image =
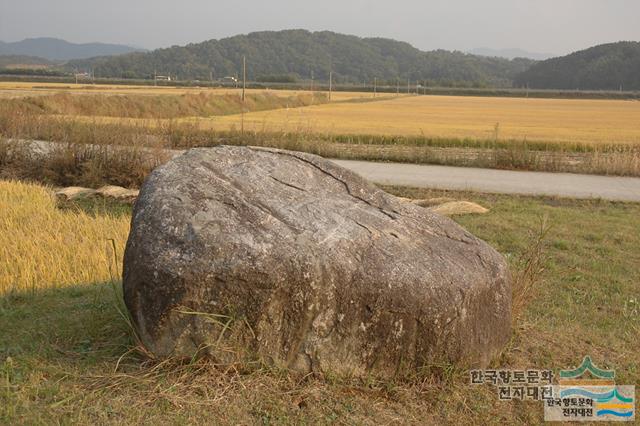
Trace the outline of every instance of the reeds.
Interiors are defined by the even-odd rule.
[[[541,282],[548,259],[547,250],[548,238],[552,227],[547,216],[542,216],[538,228],[529,231],[529,242],[525,249],[516,260],[513,270],[512,305],[512,316],[514,324],[518,324],[521,317],[530,301],[534,299],[535,295],[536,287],[541,287]]]

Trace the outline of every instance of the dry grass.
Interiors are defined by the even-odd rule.
[[[327,102],[327,96],[323,93],[301,93],[289,96],[264,91],[260,93],[248,93],[244,103],[238,93],[221,94],[213,92],[187,93],[179,95],[164,94],[160,95],[142,95],[136,94],[109,96],[102,94],[81,96],[68,93],[5,100],[3,110],[7,110],[77,117],[87,116],[94,117],[104,117],[158,119],[196,116],[207,117],[241,113],[245,112],[284,108],[294,108]]]
[[[615,143],[640,144],[640,105],[639,101],[541,99],[445,96],[403,96],[396,99],[367,103],[327,104],[286,111],[282,110],[247,114],[244,118],[246,129],[277,131],[294,131],[298,129],[305,129],[312,133],[381,135],[392,136],[422,136],[436,138],[445,138],[485,140],[517,140],[571,143],[611,144]],[[240,116],[229,116],[208,123],[212,129],[226,129],[239,124]]]
[[[0,178],[9,178],[36,181],[55,186],[81,186],[98,187],[109,184],[130,188],[139,187],[147,176],[154,168],[168,160],[170,156],[166,151],[137,145],[124,148],[119,148],[108,145],[73,144],[69,143],[53,144],[42,152],[38,152],[41,148],[36,144],[12,141],[0,138]]]
[[[121,265],[122,249],[128,235],[130,217],[125,215],[92,215],[79,211],[67,211],[59,210],[50,190],[45,187],[13,181],[0,181],[0,297],[12,292],[21,293],[87,283],[108,281],[116,268],[114,261]],[[118,249],[115,259],[110,240],[114,241]]]
[[[525,313],[527,305],[536,297],[536,292],[541,285],[541,281],[545,271],[545,266],[548,262],[547,251],[549,243],[551,228],[548,215],[544,215],[540,220],[539,226],[529,232],[529,243],[526,250],[515,260],[513,271],[512,308],[512,315],[514,320],[514,324],[519,324],[520,317]]]

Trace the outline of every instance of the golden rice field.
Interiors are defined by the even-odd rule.
[[[13,291],[27,291],[108,281],[112,275],[119,277],[119,269],[116,265],[116,259],[121,268],[122,251],[128,235],[130,216],[90,215],[82,211],[58,210],[52,191],[42,186],[12,181],[0,181],[0,296]],[[117,249],[115,259],[113,251],[114,244]]]
[[[583,100],[442,96],[405,96],[392,99],[387,99],[376,102],[325,104],[293,109],[282,109],[244,114],[244,129],[260,131],[303,131],[312,133],[385,135],[390,136],[420,136],[450,138],[521,140],[554,142],[613,143],[640,144],[640,102],[620,100]],[[210,120],[201,120],[204,124],[216,129],[223,130],[233,127],[239,128],[242,119],[240,115],[231,115]]]
[[[232,115],[205,117],[181,117],[185,121],[196,122],[204,128],[219,130],[240,129],[243,125],[245,130],[271,132],[300,132],[310,134],[405,136],[419,136],[452,139],[539,141],[553,143],[640,144],[640,100],[551,99],[450,96],[378,95],[379,99],[374,101],[372,93],[354,92],[333,92],[332,102],[303,107],[271,109]],[[211,95],[240,94],[240,90],[232,88],[200,88],[50,83],[0,82],[0,99],[67,93],[78,95],[145,95],[149,96],[203,94]],[[276,90],[248,89],[249,94],[271,93],[285,98],[308,92],[291,90]],[[91,116],[110,122],[119,121],[112,117],[106,118]],[[71,116],[76,120],[86,117]],[[156,121],[145,125],[158,125]]]

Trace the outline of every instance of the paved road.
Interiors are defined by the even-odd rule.
[[[382,184],[457,190],[470,190],[497,193],[536,195],[547,195],[576,198],[599,198],[608,200],[640,202],[640,178],[599,176],[564,173],[554,173],[515,171],[443,166],[390,163],[378,163],[362,161],[332,160],[337,164],[349,169],[374,182]]]

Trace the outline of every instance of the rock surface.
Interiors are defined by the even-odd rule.
[[[67,187],[57,190],[55,193],[56,198],[60,201],[71,201],[83,198],[87,198],[96,195],[96,190],[88,188],[80,187]]]
[[[124,297],[142,341],[157,357],[204,355],[223,363],[255,360],[301,371],[329,372],[342,375],[386,377],[405,374],[432,362],[460,361],[483,366],[507,343],[510,335],[511,281],[507,266],[501,254],[448,219],[383,192],[355,174],[317,156],[273,149],[225,147],[194,149],[156,169],[145,182],[135,206],[124,261]]]
[[[68,187],[57,190],[55,194],[59,201],[72,201],[85,198],[97,197],[97,196],[114,199],[122,202],[133,203],[138,196],[139,192],[138,190],[124,188],[119,186],[104,186],[96,190],[90,188],[78,187]]]
[[[96,194],[104,197],[111,198],[122,201],[127,202],[134,202],[139,195],[139,191],[134,189],[129,189],[118,186],[109,185],[100,188],[96,190]]]

